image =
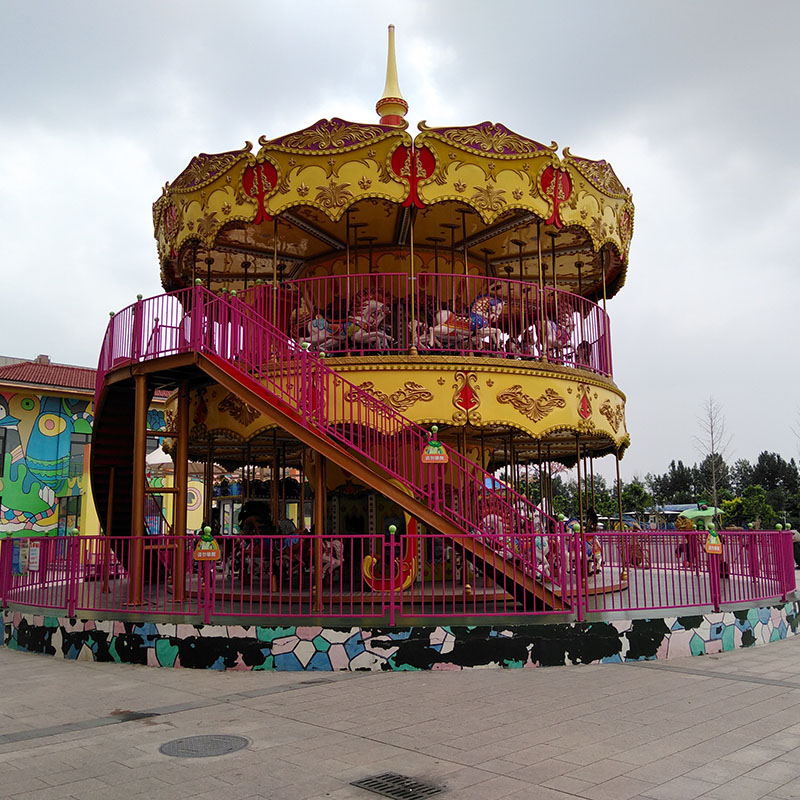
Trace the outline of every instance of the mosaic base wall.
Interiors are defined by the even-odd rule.
[[[11,649],[71,659],[199,669],[286,670],[448,670],[481,667],[515,668],[660,659],[716,653],[773,642],[797,633],[800,622],[800,602],[733,612],[642,620],[513,626],[439,626],[386,629],[353,627],[332,628],[292,626],[281,627],[197,625],[84,620],[34,615],[5,610],[3,643]]]

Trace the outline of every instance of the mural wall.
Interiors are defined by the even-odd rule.
[[[73,449],[73,434],[91,435],[93,412],[91,400],[22,392],[17,393],[0,391],[0,427],[4,432],[5,444],[0,485],[0,533],[51,531],[58,526],[58,498],[84,495],[88,490],[87,461],[75,458],[75,450],[80,449],[82,436],[74,437],[78,442]]]
[[[93,421],[92,399],[5,389],[0,392],[0,534],[29,535],[78,527],[82,534],[93,535],[100,531],[91,495],[89,475],[89,452]],[[200,478],[190,477],[187,526],[191,528],[199,527],[202,521],[203,482]],[[152,407],[148,412],[148,427],[152,430],[166,430],[165,411]],[[151,475],[151,485],[171,485],[171,476]],[[171,495],[165,495],[165,515],[172,520]],[[66,498],[74,498],[74,502],[64,502]]]
[[[66,659],[219,670],[342,671],[453,670],[487,666],[515,668],[654,660],[713,654],[777,641],[797,634],[800,623],[800,603],[790,602],[771,606],[692,616],[598,622],[504,626],[429,626],[389,629],[284,625],[198,625],[157,622],[126,622],[114,620],[82,620],[5,610],[5,645],[11,649],[50,655]]]

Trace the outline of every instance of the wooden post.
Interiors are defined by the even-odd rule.
[[[184,590],[187,520],[188,488],[189,410],[189,393],[187,381],[182,381],[179,388],[177,411],[177,445],[175,457],[175,486],[177,492],[174,498],[173,515],[173,534],[178,537],[175,542],[175,556],[173,574],[173,598],[183,601]]]
[[[131,522],[131,545],[129,562],[128,605],[137,605],[141,603],[142,597],[143,558],[144,554],[143,544],[146,489],[146,456],[148,400],[147,387],[147,378],[145,374],[136,374],[134,378],[135,384],[135,393],[133,471]]]

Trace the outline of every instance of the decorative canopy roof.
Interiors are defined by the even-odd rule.
[[[603,270],[609,297],[623,285],[633,228],[634,208],[630,191],[624,187],[608,162],[575,156],[565,147],[559,157],[556,144],[545,145],[490,121],[464,127],[430,127],[423,122],[413,140],[402,117],[407,107],[397,84],[392,30],[386,86],[377,106],[381,124],[352,123],[338,118],[324,119],[300,131],[270,139],[261,136],[257,153],[249,142],[240,150],[196,156],[153,205],[154,223],[164,286],[169,289],[187,285],[197,274],[206,275],[205,261],[215,280],[232,282],[251,266],[251,277],[270,277],[274,264],[281,262],[283,277],[302,277],[313,263],[345,249],[355,221],[356,236],[375,247],[406,246],[413,217],[416,246],[423,247],[458,236],[457,247],[468,250],[470,265],[483,265],[486,255],[494,270],[521,262],[527,276],[536,277],[540,264],[556,263],[560,285],[595,299],[602,294]]]

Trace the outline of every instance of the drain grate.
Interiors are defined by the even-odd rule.
[[[172,740],[163,744],[159,748],[159,752],[165,755],[182,758],[201,758],[219,756],[235,752],[248,746],[251,742],[247,737],[232,735],[199,735]]]
[[[433,785],[420,782],[408,777],[393,773],[385,773],[380,775],[374,776],[351,782],[353,786],[359,787],[395,800],[421,800],[442,792],[441,788]]]

